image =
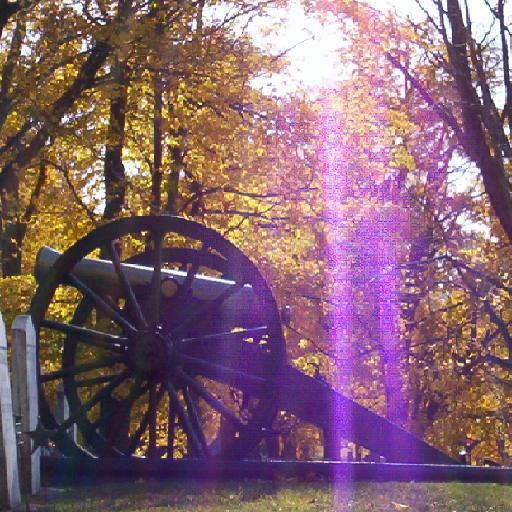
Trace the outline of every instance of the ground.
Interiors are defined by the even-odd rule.
[[[339,512],[385,512],[389,511],[422,512],[512,512],[512,486],[496,484],[428,483],[371,483],[335,484],[323,482],[299,482],[293,479],[275,482],[259,481],[234,481],[218,483],[185,480],[159,481],[141,479],[133,483],[116,483],[60,489],[52,488],[47,493],[47,498],[30,499],[31,505],[22,509],[43,512],[92,512],[109,511],[146,512],[196,511],[207,512],[270,512],[274,511],[289,512],[316,512],[320,511]]]

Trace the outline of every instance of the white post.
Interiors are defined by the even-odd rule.
[[[7,345],[4,321],[0,313],[0,509],[18,507],[21,503],[17,451],[17,442],[14,421],[10,380],[8,368]]]
[[[13,371],[13,393],[15,414],[21,417],[22,432],[36,431],[38,424],[38,395],[37,372],[37,359],[36,336],[31,317],[27,315],[20,315],[15,318],[12,327]],[[20,452],[22,491],[35,495],[40,489],[40,448],[35,449],[32,454],[33,440],[26,434]]]

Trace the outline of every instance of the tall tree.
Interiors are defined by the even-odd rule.
[[[33,10],[30,4],[19,9],[14,20],[15,25],[11,35],[11,56],[15,57],[21,43],[34,50],[26,57],[7,59],[2,68],[2,95],[0,99],[2,106],[2,119],[4,123],[0,151],[1,164],[0,177],[0,195],[2,202],[2,270],[4,276],[19,273],[20,269],[19,204],[20,175],[31,165],[45,147],[53,141],[56,129],[84,92],[94,86],[96,77],[111,51],[115,38],[130,15],[132,8],[132,1],[125,1],[117,15],[110,17],[100,31],[83,18],[77,17],[76,10],[64,6],[60,8],[39,4]],[[86,33],[83,38],[87,48],[86,52],[79,51],[81,37],[75,34],[78,27]],[[21,42],[21,37],[28,32],[39,37]],[[66,73],[71,65],[76,66],[72,73]],[[43,12],[47,15],[40,17]]]
[[[413,302],[416,313],[408,312],[410,351],[410,382],[418,386],[424,424],[432,437],[454,450],[463,432],[484,437],[482,452],[492,453],[494,460],[506,460],[506,449],[495,450],[507,435],[504,425],[508,424],[494,398],[501,395],[501,408],[510,402],[509,383],[510,325],[508,291],[511,204],[509,181],[510,136],[509,97],[510,78],[505,2],[483,2],[479,9],[485,9],[486,17],[478,10],[479,24],[473,23],[476,11],[473,5],[455,0],[438,1],[421,5],[425,16],[424,24],[413,20],[400,24],[394,17],[382,14],[363,3],[338,2],[327,6],[342,19],[350,19],[362,38],[383,55],[405,79],[406,93],[399,105],[402,111],[407,110],[416,125],[406,141],[417,170],[426,173],[422,181],[417,181],[413,191],[430,232],[427,251],[419,261],[410,260],[407,273],[416,273]],[[477,169],[482,179],[477,176],[471,186],[459,191],[465,167]],[[473,396],[466,401],[452,402],[450,396]],[[481,408],[472,411],[467,402],[475,403],[476,395]],[[423,149],[432,147],[433,141],[439,149],[429,153]],[[431,126],[440,134],[433,138]]]

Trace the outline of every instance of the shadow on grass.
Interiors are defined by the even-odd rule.
[[[512,486],[493,484],[432,483],[342,483],[336,484],[319,481],[303,482],[295,480],[269,481],[252,480],[217,482],[182,480],[167,481],[139,480],[134,482],[120,482],[61,489],[60,493],[50,492],[49,501],[40,500],[31,506],[31,510],[42,512],[92,512],[103,511],[150,512],[173,511],[236,512],[265,512],[269,511],[292,512],[340,511],[371,512],[507,512],[512,511]]]

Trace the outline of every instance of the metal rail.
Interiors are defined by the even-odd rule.
[[[457,481],[468,482],[512,483],[512,468],[451,465],[356,462],[326,461],[286,461],[278,460],[260,461],[244,460],[240,461],[185,459],[171,461],[146,459],[122,458],[83,459],[71,458],[43,457],[41,461],[43,482],[47,485],[80,484],[95,484],[104,480],[133,479],[144,477],[163,479],[189,478],[214,480],[219,479],[240,479],[244,478],[271,479],[294,478],[312,480],[316,478],[328,481],[345,481],[406,482],[410,481],[435,482]]]

